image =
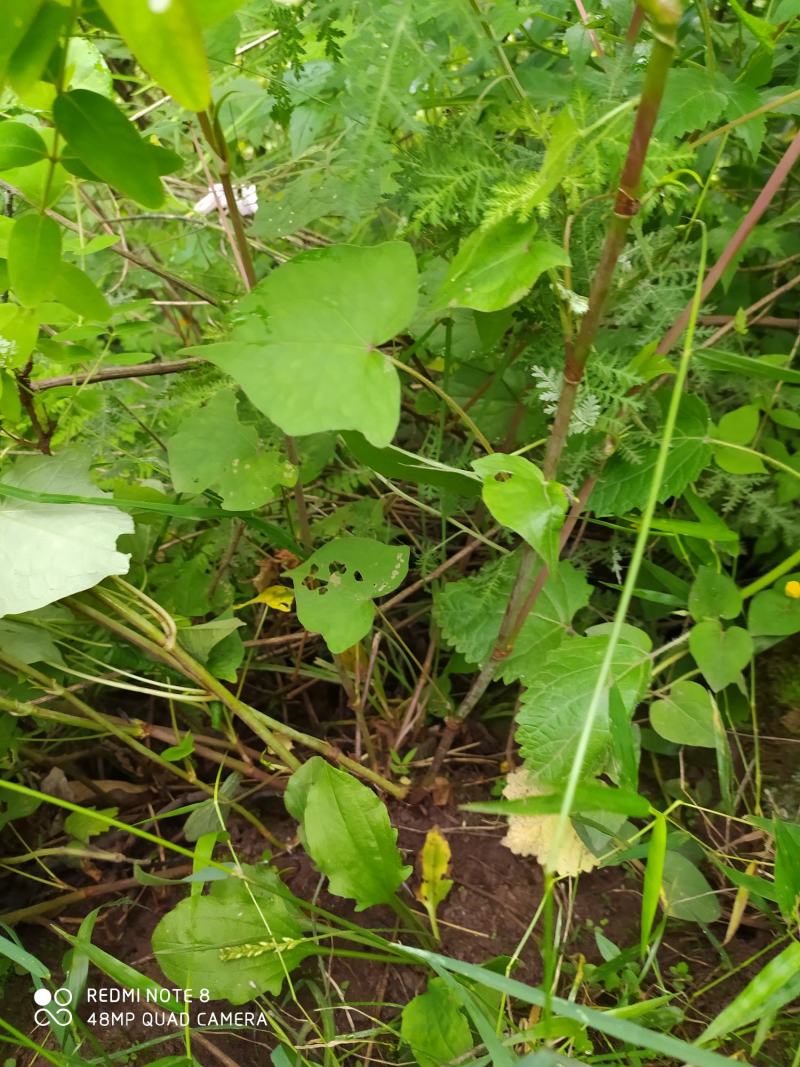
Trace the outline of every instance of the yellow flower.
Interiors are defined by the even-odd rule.
[[[800,599],[800,581],[792,580],[786,583],[784,591],[787,596],[793,599]]]

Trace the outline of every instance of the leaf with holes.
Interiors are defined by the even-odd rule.
[[[497,521],[518,533],[538,554],[551,569],[557,566],[559,551],[559,536],[568,502],[564,487],[555,482],[546,481],[539,468],[521,456],[495,453],[472,462],[472,466],[483,479],[483,500],[492,515]]]
[[[229,341],[187,349],[209,360],[234,378],[254,404],[289,435],[304,435],[326,430],[358,430],[377,448],[388,446],[397,428],[400,411],[400,384],[396,369],[378,347],[409,326],[417,301],[417,273],[414,252],[405,242],[391,242],[371,247],[335,246],[303,253],[271,272],[239,305],[240,322]]]
[[[242,424],[238,419],[236,397],[231,390],[223,390],[218,393],[202,408],[187,417],[167,445],[171,476],[176,491],[183,493],[198,493],[212,487],[221,494],[223,508],[230,510],[251,510],[259,507],[274,497],[279,486],[293,486],[298,475],[295,467],[279,454],[262,447],[254,427]]]
[[[331,653],[340,653],[354,645],[369,632],[375,613],[374,599],[386,595],[398,587],[405,577],[408,569],[408,548],[401,546],[389,546],[367,538],[352,537],[335,539],[315,552],[303,564],[285,573],[294,583],[298,619],[307,630],[321,633]]]
[[[386,805],[372,790],[351,775],[332,766],[319,756],[314,756],[291,776],[286,789],[285,802],[288,811],[301,824],[301,842],[316,866],[329,880],[329,890],[333,895],[355,900],[357,912],[374,905],[388,903],[413,869],[402,864],[397,844],[397,832],[391,825]]]

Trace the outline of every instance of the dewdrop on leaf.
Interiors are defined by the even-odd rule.
[[[559,819],[559,815],[509,815],[508,820],[508,829],[502,843],[514,853],[521,856],[533,856],[543,867],[548,862],[554,837]],[[553,865],[557,874],[572,876],[591,870],[597,865],[597,859],[584,845],[568,820],[558,854]],[[509,773],[503,795],[508,799],[521,799],[542,795],[547,791],[535,786],[528,771],[524,767]]]

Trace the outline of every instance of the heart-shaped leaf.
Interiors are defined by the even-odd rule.
[[[654,730],[663,738],[676,744],[715,748],[714,711],[713,701],[710,692],[699,684],[688,680],[676,682],[672,687],[668,696],[653,703],[650,709],[650,720]]]
[[[733,626],[725,630],[717,620],[707,620],[694,626],[689,635],[689,646],[691,653],[712,689],[716,692],[737,681],[742,671],[751,660],[753,653],[753,643],[750,633],[741,627]]]

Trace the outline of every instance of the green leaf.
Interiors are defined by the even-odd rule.
[[[116,806],[98,810],[88,809],[81,812],[72,812],[66,818],[64,824],[67,833],[77,840],[85,844],[93,837],[100,835],[108,830],[108,821],[101,816],[113,818],[117,816],[119,810]]]
[[[21,122],[5,121],[0,124],[0,171],[15,167],[25,167],[46,159],[48,150],[44,141],[38,132],[30,126]]]
[[[731,619],[738,616],[742,609],[742,597],[736,585],[728,575],[719,572],[713,567],[704,565],[699,568],[689,594],[688,607],[695,620],[700,621],[707,618],[716,618]]]
[[[444,584],[434,595],[434,617],[445,641],[472,663],[482,665],[491,654],[520,563],[520,553],[516,552],[486,565],[473,576]],[[560,644],[567,634],[572,618],[590,600],[591,588],[583,576],[567,561],[559,563],[557,571],[549,576],[518,636],[513,650],[500,664],[499,676],[508,683],[535,674],[544,655]]]
[[[708,882],[693,862],[679,852],[670,851],[666,854],[662,886],[668,915],[675,918],[707,925],[718,920],[721,914],[721,907],[718,899]]]
[[[655,130],[656,136],[661,139],[675,138],[696,130],[701,130],[721,117],[726,105],[727,99],[717,75],[702,68],[683,67],[672,71],[669,75]]]
[[[689,680],[675,682],[667,697],[656,701],[650,706],[650,719],[653,729],[663,738],[676,744],[715,748],[714,711],[713,698],[706,688]]]
[[[58,95],[53,105],[53,120],[56,127],[80,161],[94,174],[127,196],[148,208],[154,209],[161,206],[164,196],[156,158],[125,116],[112,102],[101,95],[87,90],[79,89]]]
[[[453,994],[444,980],[440,978],[431,978],[425,992],[415,997],[403,1008],[401,1022],[401,1037],[409,1047],[419,1067],[441,1067],[459,1059],[474,1047],[469,1023],[462,1009],[460,1000]]]
[[[800,825],[780,819],[775,820],[775,830],[776,853],[774,874],[776,898],[783,915],[789,923],[795,914],[800,896]]]
[[[38,338],[39,326],[38,312],[33,308],[24,308],[10,303],[0,304],[0,362],[6,368],[14,368],[24,366],[31,354]]]
[[[472,462],[472,466],[483,479],[483,500],[492,515],[497,521],[518,533],[539,555],[551,569],[557,567],[559,552],[559,536],[568,504],[565,490],[559,483],[546,481],[539,468],[523,457],[495,453]]]
[[[748,628],[752,636],[788,636],[800,631],[800,599],[788,596],[783,590],[789,581],[800,581],[800,574],[793,574],[782,580],[781,587],[760,591],[752,600],[748,614]]]
[[[70,17],[68,8],[55,0],[45,0],[37,12],[24,37],[15,50],[8,64],[7,73],[10,82],[17,93],[24,94],[40,77],[58,43],[62,30],[66,25]]]
[[[528,679],[528,687],[523,694],[517,720],[516,737],[526,766],[539,785],[562,786],[570,771],[576,746],[584,725],[585,715],[608,644],[607,634],[596,634],[586,637],[572,637],[547,655],[535,674]],[[608,710],[609,690],[615,685],[626,710],[630,716],[644,693],[650,673],[649,642],[646,635],[629,627],[647,643],[647,649],[624,635],[615,651],[608,685],[602,696],[591,734],[582,773],[586,779],[602,771],[608,762],[611,738]]]
[[[729,0],[730,6],[742,24],[765,49],[771,51],[775,48],[774,34],[777,28],[769,22],[750,13],[736,0]]]
[[[53,281],[61,266],[61,231],[58,225],[47,216],[31,213],[17,219],[10,234],[8,246],[8,268],[10,285],[20,304],[26,307],[33,307],[42,302],[52,291]]]
[[[770,361],[779,358],[773,356],[753,357],[711,349],[700,348],[692,357],[698,364],[722,373],[730,373],[772,381],[784,381],[791,384],[800,384],[800,370],[779,365]],[[784,355],[779,357],[782,363],[789,358]]]
[[[160,754],[161,758],[169,762],[177,762],[189,758],[194,751],[194,739],[191,730],[187,732],[178,744],[165,748]]]
[[[53,505],[11,500],[5,500],[0,506],[0,616],[30,611],[92,586],[109,575],[127,573],[130,558],[116,550],[116,540],[121,534],[134,532],[131,518],[113,507],[88,506],[77,504]],[[27,457],[19,459],[2,478],[11,486],[34,492],[60,491],[98,498],[108,497],[96,489],[88,475],[88,462],[81,454],[65,452],[55,457]]]
[[[99,0],[101,7],[114,24],[144,69],[158,82],[161,87],[181,105],[193,111],[204,111],[211,102],[211,89],[201,29],[191,0],[172,0],[156,3],[151,0]]]
[[[800,943],[794,941],[769,961],[738,995],[719,1012],[698,1040],[706,1043],[753,1023],[764,1011],[767,1004],[780,1008],[798,995],[797,977],[800,972]]]
[[[307,630],[321,633],[331,653],[340,653],[353,646],[370,631],[375,612],[374,599],[386,595],[398,587],[406,576],[408,567],[408,548],[401,546],[389,546],[367,538],[348,537],[335,539],[316,551],[303,564],[285,573],[294,583],[298,619]]]
[[[107,322],[111,317],[113,312],[105,296],[86,273],[72,264],[62,263],[53,280],[52,291],[53,297],[87,320],[97,322]]]
[[[724,630],[718,620],[707,620],[694,625],[689,635],[689,646],[691,653],[712,689],[716,692],[737,681],[741,672],[749,663],[753,654],[753,643],[750,633],[742,627],[734,626]]]
[[[640,818],[647,817],[651,811],[649,801],[634,791],[612,787],[596,781],[585,781],[577,785],[571,809],[572,813],[609,812]],[[559,814],[563,807],[564,797],[563,791],[533,796],[518,799],[472,802],[460,806],[465,810],[490,814],[542,815]]]
[[[223,508],[234,511],[256,509],[272,499],[280,486],[293,486],[297,478],[296,468],[279,453],[262,449],[256,429],[239,421],[235,394],[230,390],[221,390],[202,408],[188,416],[167,443],[168,457],[173,484],[177,492],[196,494],[210,488],[216,489],[221,495]]]
[[[178,635],[180,644],[195,658],[206,665],[213,649],[226,638],[244,625],[242,620],[231,617],[221,617],[205,623],[180,628]]]
[[[0,624],[0,647],[11,656],[26,664],[47,661],[54,663],[62,663],[62,657],[52,638],[46,630],[19,621],[3,620]]]
[[[758,429],[760,418],[760,410],[754,405],[745,405],[723,415],[719,423],[716,436],[722,440],[737,445],[748,446],[754,438]],[[726,448],[722,445],[716,445],[713,454],[718,465],[727,472],[736,474],[765,473],[765,468],[760,457],[744,453],[736,449]]]
[[[50,980],[50,973],[46,966],[34,956],[13,940],[0,934],[0,956],[10,959],[13,963],[35,978]]]
[[[346,772],[334,768],[319,756],[314,756],[292,775],[286,788],[285,803],[288,811],[301,825],[302,843],[315,865],[329,880],[329,890],[333,895],[356,901],[356,911],[391,901],[403,881],[410,875],[412,867],[403,866],[397,844],[397,831],[392,828],[385,804],[365,785]]]
[[[209,894],[190,896],[162,918],[153,932],[152,946],[160,967],[169,980],[179,988],[208,989],[212,1000],[225,999],[236,1005],[245,1003],[266,992],[277,997],[287,975],[314,951],[314,944],[304,938],[305,921],[276,873],[264,867],[245,866],[242,871],[248,882],[235,877],[211,883]],[[257,954],[225,959],[221,957],[236,947],[262,948]]]
[[[710,450],[705,441],[709,423],[707,406],[698,396],[686,395],[682,400],[675,428],[675,432],[658,498],[662,503],[671,497],[680,495],[707,465]],[[641,462],[633,463],[616,454],[612,456],[591,495],[588,507],[600,516],[613,515],[621,516],[634,509],[641,509],[645,506],[658,454],[657,444],[640,450]],[[663,409],[667,398],[659,397]]]
[[[569,257],[562,247],[549,240],[532,240],[538,226],[534,219],[522,224],[514,215],[479,229],[464,240],[434,301],[436,307],[466,307],[485,312],[497,311],[515,304],[530,290],[543,273],[556,267],[570,265]]]
[[[14,0],[3,7],[3,32],[0,36],[0,89],[4,79],[11,56],[24,37],[36,14],[43,0]]]
[[[661,894],[663,882],[667,840],[667,825],[666,818],[661,812],[657,812],[654,821],[649,842],[643,886],[640,926],[640,953],[644,957],[647,949]]]
[[[416,306],[417,276],[414,253],[407,243],[392,242],[370,247],[334,246],[301,254],[268,275],[240,305],[241,312],[259,311],[261,318],[253,314],[235,331],[231,342],[188,349],[228,372],[245,391],[253,403],[286,433],[299,436],[325,430],[358,430],[379,449],[389,444],[398,426],[400,407],[400,386],[397,372],[378,347],[407,327]]]
[[[348,448],[359,461],[381,474],[392,479],[447,489],[459,495],[473,497],[480,493],[480,480],[471,474],[392,445],[380,449],[373,446],[358,432],[344,432],[342,436]]]

